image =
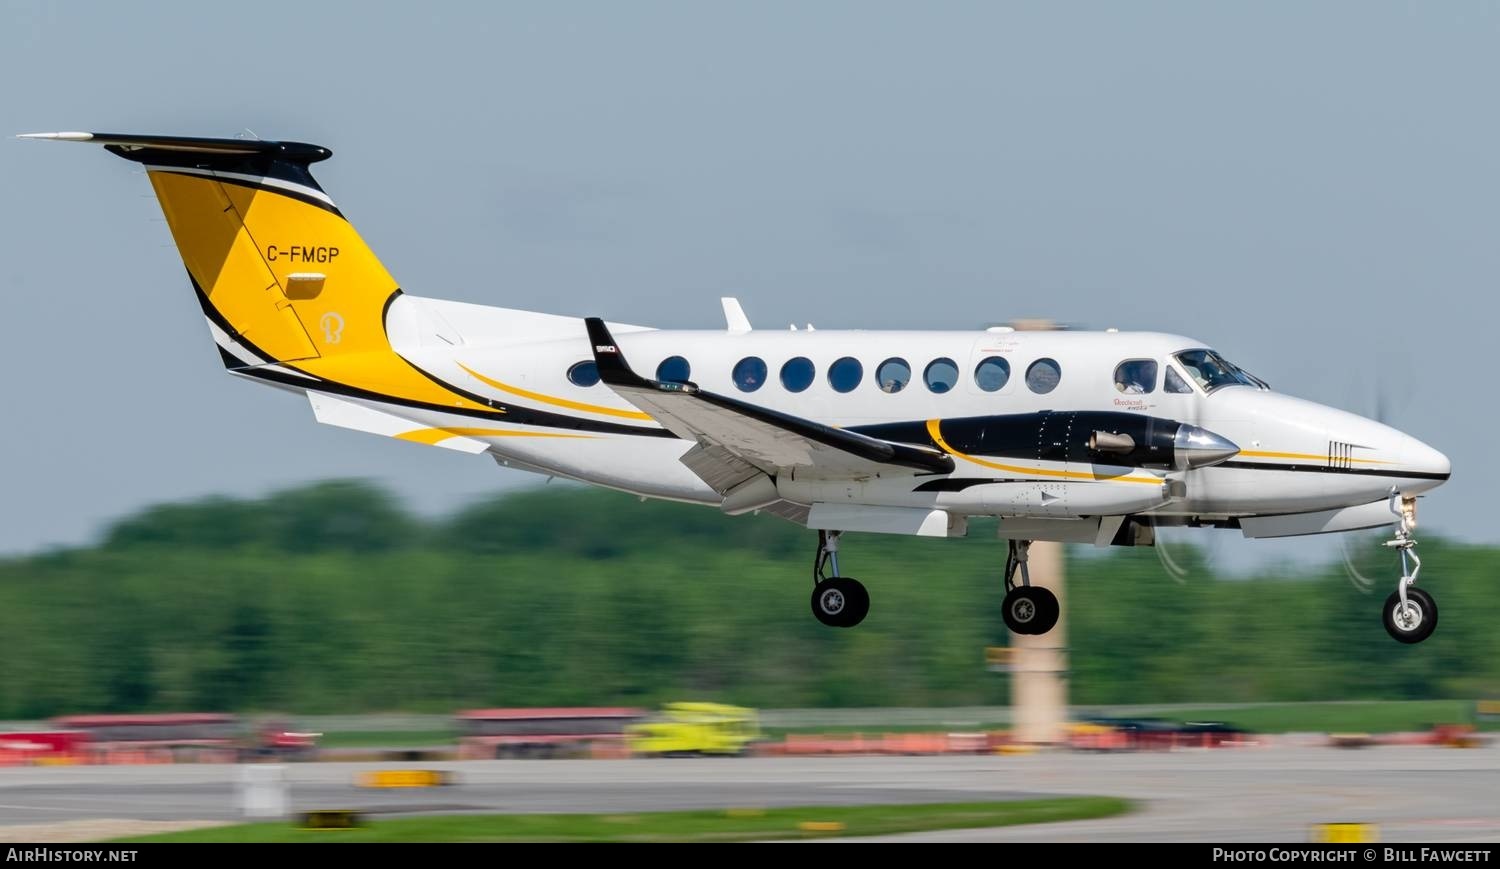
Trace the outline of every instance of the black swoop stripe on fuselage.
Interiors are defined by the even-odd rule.
[[[241,375],[306,390],[311,389],[354,398],[479,419],[502,420],[513,424],[597,433],[676,438],[675,434],[667,430],[596,421],[499,402],[449,384],[401,357],[403,362],[444,389],[488,408],[484,409],[454,407],[395,397],[326,379],[298,368],[294,363],[277,360],[241,335],[213,305],[189,270],[189,279],[204,314],[233,340],[260,357],[305,376],[298,376],[255,366],[247,366],[220,348],[221,357],[229,370]],[[398,288],[384,303],[383,314],[389,311],[391,304],[402,291]]]
[[[1385,477],[1447,481],[1451,475],[1447,473],[1424,472],[1400,469],[1377,469],[1355,468],[1239,461],[1230,460],[1211,467],[1226,468],[1279,471],[1306,473],[1321,473],[1337,475],[1348,475]]]

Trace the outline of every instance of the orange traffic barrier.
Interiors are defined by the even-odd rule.
[[[632,752],[628,745],[617,742],[595,742],[590,744],[589,753],[590,758],[606,760],[621,759],[627,759],[632,756]]]

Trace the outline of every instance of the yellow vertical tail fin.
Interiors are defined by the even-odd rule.
[[[145,167],[226,366],[294,386],[378,401],[488,417],[501,414],[490,401],[415,368],[392,348],[385,329],[385,317],[402,290],[312,175],[309,166],[331,156],[330,149],[305,143],[96,133],[47,133],[24,137],[92,143]]]

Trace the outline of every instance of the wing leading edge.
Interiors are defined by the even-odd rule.
[[[631,368],[602,319],[589,317],[586,323],[599,376],[610,387],[679,436],[706,446],[719,446],[771,476],[787,469],[807,469],[820,477],[868,476],[900,469],[931,474],[950,474],[955,464],[947,454],[930,447],[891,442],[837,428],[701,389],[693,383],[660,382],[642,377]]]

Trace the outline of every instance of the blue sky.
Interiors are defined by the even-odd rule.
[[[1081,326],[1159,329],[1198,337],[1286,392],[1370,414],[1381,391],[1389,421],[1450,454],[1456,478],[1423,503],[1424,531],[1495,542],[1487,498],[1498,479],[1487,458],[1499,423],[1494,404],[1496,281],[1500,273],[1500,115],[1493,110],[1500,69],[1500,7],[1487,3],[485,3],[4,3],[0,4],[0,132],[76,129],[299,139],[334,149],[317,176],[410,293],[668,326],[717,326],[719,295],[737,295],[758,325],[965,328],[1038,315]],[[149,188],[137,168],[94,149],[0,140],[0,333],[8,425],[0,426],[7,508],[0,553],[86,540],[107,520],[146,503],[218,492],[255,493],[332,475],[384,480],[429,513],[535,479],[482,460],[314,425],[305,402],[224,376]],[[1286,552],[1326,552],[1326,540]]]

